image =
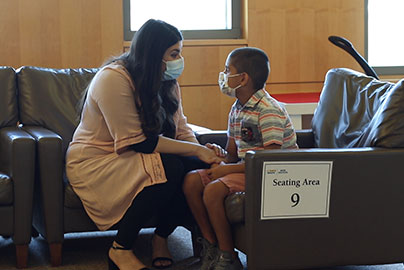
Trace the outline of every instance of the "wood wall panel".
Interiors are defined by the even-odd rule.
[[[233,103],[234,103],[235,99],[222,94],[218,86],[197,86],[193,87],[189,86],[181,87],[182,99],[182,103],[185,115],[188,119],[188,122],[194,124],[217,130],[223,130],[227,129],[228,114]]]
[[[317,92],[321,92],[323,86],[323,82],[318,82],[314,83],[267,83],[266,87],[264,88],[271,94],[278,94],[297,93],[306,93]]]
[[[190,122],[214,129],[226,129],[228,111],[234,100],[221,94],[217,85],[218,73],[223,70],[226,57],[232,49],[244,46],[252,46],[262,48],[268,53],[271,63],[271,72],[266,89],[274,94],[321,91],[325,75],[330,68],[347,67],[362,71],[360,67],[349,54],[327,41],[328,35],[338,35],[348,38],[360,53],[364,55],[364,0],[242,0],[243,10],[243,40],[184,40],[185,71],[179,80],[183,91],[183,105]],[[97,67],[110,57],[121,53],[129,42],[123,42],[123,21],[122,0],[0,0],[0,65],[7,65],[17,68],[24,65],[29,65],[59,68]]]
[[[334,67],[349,67],[360,70],[359,65],[347,54],[327,40],[329,35],[339,35],[348,38],[357,48],[359,52],[363,53],[364,27],[364,0],[358,0],[277,0],[254,0],[248,2],[248,22],[249,28],[248,45],[263,48],[270,57],[272,67],[270,82],[320,82],[324,80],[324,76],[328,69]]]
[[[23,0],[19,0],[19,31],[18,31],[20,43],[20,53],[21,61],[27,63],[27,65],[50,66],[58,66],[61,64],[60,27],[59,14],[51,11],[55,10],[59,10],[59,1],[45,0],[37,1]]]
[[[20,24],[19,15],[19,5],[18,1],[8,0],[10,1],[0,1],[0,66],[8,65],[12,66],[12,63],[20,63],[20,45],[21,43],[19,37],[19,22]]]
[[[182,54],[185,60],[185,68],[183,73],[179,79],[179,83],[183,86],[212,85],[218,85],[218,73],[224,70],[225,62],[229,53],[233,50],[239,47],[246,46],[244,45],[235,45],[231,46],[227,45],[223,46],[184,46]]]
[[[17,68],[24,65],[28,65],[59,68],[98,67],[109,57],[119,54],[123,51],[122,44],[123,39],[122,2],[115,0],[34,0],[0,0],[0,33],[1,37],[0,65],[8,65]]]

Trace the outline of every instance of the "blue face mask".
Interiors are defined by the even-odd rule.
[[[166,65],[166,69],[163,75],[162,81],[163,80],[164,81],[177,79],[182,73],[184,69],[184,59],[181,55],[181,58],[175,60],[169,61],[163,61]]]

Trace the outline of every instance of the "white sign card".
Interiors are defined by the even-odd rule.
[[[264,162],[263,167],[262,188],[261,219],[277,219],[300,218],[329,218],[329,208],[332,170],[333,161],[283,161],[281,162]]]

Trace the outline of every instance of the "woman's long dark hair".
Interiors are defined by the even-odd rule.
[[[135,101],[141,118],[143,131],[147,137],[154,136],[162,134],[168,137],[174,138],[176,129],[173,119],[173,115],[177,111],[179,102],[174,87],[177,80],[162,81],[162,62],[164,54],[167,49],[183,39],[182,35],[178,29],[173,26],[162,21],[150,19],[137,31],[132,41],[130,51],[122,59],[126,68],[132,76],[136,88],[135,95]]]
[[[109,60],[106,64],[119,61],[123,64],[130,74],[133,80],[136,90],[134,94],[135,102],[140,117],[142,129],[146,137],[152,137],[161,134],[171,138],[175,137],[176,128],[173,117],[179,106],[179,101],[175,89],[176,80],[162,81],[163,71],[162,70],[163,56],[167,49],[183,39],[182,35],[178,29],[171,25],[159,20],[150,19],[137,31],[133,38],[129,51],[116,58]]]

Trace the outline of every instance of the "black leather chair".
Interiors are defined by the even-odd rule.
[[[17,72],[18,76],[20,117],[23,128],[33,136],[37,143],[37,168],[33,225],[36,230],[46,239],[49,245],[51,264],[55,266],[61,265],[62,255],[62,245],[65,233],[97,230],[95,224],[89,219],[84,210],[79,199],[73,191],[64,174],[65,153],[74,131],[78,123],[77,104],[84,90],[96,71],[92,69],[60,70],[32,67],[21,67]]]
[[[333,69],[328,72],[318,106],[312,121],[312,129],[297,131],[299,150],[269,150],[246,153],[246,193],[229,196],[226,201],[227,216],[232,224],[235,246],[246,254],[248,269],[260,270],[301,269],[347,265],[361,265],[399,263],[404,261],[403,235],[404,217],[401,213],[404,209],[402,190],[404,190],[404,106],[404,79],[395,84],[381,81],[350,69]],[[274,162],[333,161],[328,218],[287,218],[267,220],[261,218],[263,186],[263,163]],[[197,136],[204,142],[223,142],[225,134],[218,138],[218,132],[211,135],[207,132]]]
[[[16,248],[17,268],[22,268],[27,267],[28,248],[31,238],[32,214],[35,158],[35,142],[31,136],[17,127],[18,118],[17,101],[16,73],[14,69],[10,67],[0,67],[0,221],[0,235],[8,237],[12,237]]]
[[[38,157],[37,168],[37,188],[35,192],[35,201],[33,225],[47,241],[49,245],[52,266],[56,266],[62,264],[62,245],[65,233],[94,231],[99,230],[86,213],[80,200],[73,190],[65,174],[65,153],[70,142],[75,129],[78,124],[78,109],[77,105],[84,91],[98,69],[50,69],[34,67],[23,67],[18,70],[20,118],[25,130],[29,132],[36,140]],[[185,226],[192,231],[197,227],[191,220]],[[152,221],[145,227],[154,227],[156,221]]]

